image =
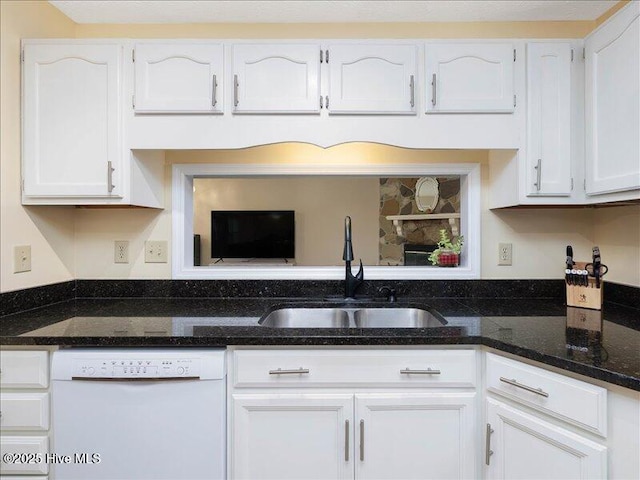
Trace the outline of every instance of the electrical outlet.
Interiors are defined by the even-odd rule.
[[[24,245],[20,246],[14,246],[14,273],[18,273],[31,271],[31,245]]]
[[[168,263],[168,252],[167,241],[145,241],[145,263]]]
[[[499,248],[498,265],[503,266],[508,266],[512,265],[512,243],[499,243]]]
[[[129,241],[114,241],[114,263],[118,263],[125,264],[129,263]]]

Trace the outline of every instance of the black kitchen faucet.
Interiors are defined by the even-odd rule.
[[[350,299],[354,299],[356,290],[364,283],[363,272],[363,267],[362,260],[360,260],[360,267],[358,273],[354,276],[351,270],[351,263],[354,259],[351,234],[351,219],[348,215],[345,219],[345,239],[343,255],[343,259],[345,262],[345,298]]]

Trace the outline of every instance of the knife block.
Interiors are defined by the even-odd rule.
[[[588,286],[581,286],[566,284],[566,288],[567,306],[585,308],[595,310],[601,310],[603,301],[603,281],[600,277],[600,288],[596,287],[595,277],[588,277]],[[585,269],[586,262],[576,262],[575,267],[581,269]]]

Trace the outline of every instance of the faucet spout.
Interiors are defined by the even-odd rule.
[[[351,269],[351,263],[354,259],[352,244],[351,225],[351,219],[348,215],[345,219],[345,241],[343,253],[343,259],[345,262],[345,298],[354,298],[357,289],[361,286],[364,281],[364,277],[362,260],[360,260],[360,267],[358,273],[354,276]]]

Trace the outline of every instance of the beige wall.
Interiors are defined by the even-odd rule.
[[[606,280],[629,285],[640,286],[640,205],[632,206],[597,208],[594,212],[594,244],[599,246],[603,262],[609,267],[610,271],[605,278]],[[590,255],[590,251],[585,253]]]
[[[327,24],[173,24],[78,24],[77,37],[146,38],[272,38],[276,39],[307,38],[347,39],[352,38],[428,38],[432,39],[461,38],[583,38],[595,27],[595,21],[556,21],[552,22],[475,22],[403,23],[374,23],[352,24],[347,23]]]
[[[243,179],[196,179],[194,198],[194,232],[202,235],[202,265],[208,265],[211,260],[211,237],[210,233],[211,210],[294,210],[296,226],[296,264],[305,266],[330,265],[341,265],[345,216],[350,215],[353,220],[354,254],[366,265],[377,265],[378,253],[379,181],[377,177],[303,177],[299,178],[284,177],[264,179],[253,178]]]
[[[21,207],[20,202],[20,83],[19,38],[69,37],[192,38],[490,38],[508,37],[523,38],[581,38],[595,28],[597,22],[515,22],[493,23],[276,25],[76,25],[46,2],[8,1],[0,1],[2,43],[1,86],[1,182],[0,292],[77,278],[171,278],[170,264],[144,264],[143,259],[143,241],[148,240],[171,240],[170,174],[166,176],[166,210],[161,212],[143,209],[77,209],[62,207]],[[314,163],[353,163],[478,162],[482,164],[483,189],[482,278],[561,278],[565,246],[571,243],[577,251],[589,251],[593,243],[599,242],[605,261],[613,268],[608,279],[640,286],[640,278],[631,273],[624,256],[617,252],[628,252],[637,263],[639,249],[638,224],[628,218],[638,211],[620,207],[601,209],[488,210],[487,153],[475,151],[426,152],[375,145],[347,144],[324,150],[312,146],[288,144],[233,151],[201,152],[167,152],[167,165],[177,162]],[[20,274],[12,274],[12,248],[19,244],[32,244],[33,272]],[[113,240],[129,240],[131,264],[113,265]],[[497,267],[497,242],[513,242],[514,266]],[[616,236],[610,232],[608,223],[620,231]]]
[[[74,208],[38,207],[27,208],[22,206],[20,187],[21,175],[20,54],[20,38],[73,37],[75,33],[75,24],[47,2],[13,1],[1,0],[0,5],[0,46],[1,50],[0,77],[1,94],[0,99],[0,292],[74,279]],[[13,249],[15,245],[31,245],[32,259],[32,272],[13,274]]]

